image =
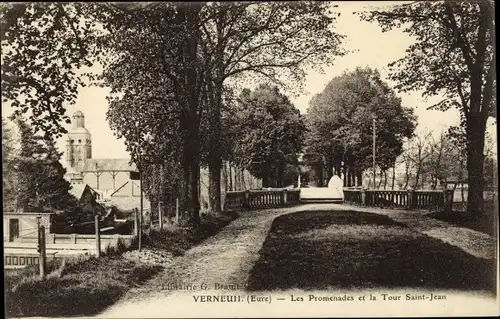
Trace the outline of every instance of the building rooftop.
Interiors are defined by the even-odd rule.
[[[86,134],[91,135],[91,134],[87,128],[83,127],[76,127],[69,129],[68,134]],[[69,135],[68,138],[69,139],[70,139]]]
[[[69,193],[76,197],[78,199],[80,199],[84,191],[87,186],[86,184],[73,184],[71,190],[70,188]]]

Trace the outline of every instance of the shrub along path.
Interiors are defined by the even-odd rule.
[[[266,245],[270,238],[268,234],[275,219],[282,215],[299,212],[315,214],[319,211],[328,211],[326,215],[342,215],[344,219],[350,217],[346,210],[356,210],[355,214],[374,213],[359,217],[349,229],[349,236],[359,236],[359,240],[372,246],[382,248],[378,253],[384,254],[387,246],[403,237],[411,241],[412,249],[420,251],[425,255],[426,250],[437,249],[440,258],[450,258],[456,261],[466,258],[465,263],[473,259],[473,263],[481,263],[477,258],[495,259],[494,238],[468,229],[454,227],[449,224],[427,217],[421,212],[414,212],[354,207],[335,204],[309,204],[290,208],[272,209],[258,211],[242,212],[239,218],[227,226],[214,236],[186,252],[184,256],[175,259],[169,267],[140,288],[132,290],[120,301],[99,315],[103,317],[152,317],[172,314],[172,304],[167,301],[173,293],[181,293],[171,287],[178,285],[196,285],[199,293],[201,284],[206,284],[212,292],[216,284],[251,290],[263,288],[268,289],[280,288],[279,284],[269,286],[273,278],[259,278],[259,268],[273,267],[274,273],[266,272],[277,280],[282,277],[280,273],[286,267],[293,270],[294,260],[287,260],[286,256],[292,255],[298,258],[302,256],[305,265],[319,259],[332,258],[314,249],[314,244],[303,246],[287,245],[287,240],[274,242],[271,246]],[[317,236],[320,240],[335,241],[340,232],[344,231],[344,226],[335,226],[336,220],[321,226],[314,219],[295,222],[295,227],[302,232],[311,232],[311,234],[295,234],[295,240],[304,241],[308,235],[312,241]],[[389,249],[394,260],[402,260],[401,266],[408,266],[416,272],[420,266],[428,270],[425,260],[418,260],[418,256],[411,260],[399,254],[397,250]],[[357,245],[353,245],[349,254],[355,254],[354,262],[364,262],[360,269],[367,266],[371,247],[356,249]],[[361,278],[358,283],[360,288],[377,286],[382,283],[375,278]],[[322,280],[324,273],[320,271],[306,280],[313,286]],[[461,274],[453,274],[448,288],[458,288]],[[349,272],[352,264],[338,265],[338,270]],[[314,254],[306,256],[300,251],[309,247]],[[330,253],[340,252],[339,247],[330,247]],[[326,233],[316,234],[317,228],[326,228]],[[384,259],[383,255],[372,255],[377,260]],[[407,284],[415,286],[416,282],[400,283],[395,286]],[[277,245],[286,245],[284,254]],[[453,247],[452,252],[447,256],[447,247]],[[279,228],[273,230],[275,235],[279,235]],[[398,278],[385,278],[390,282]],[[235,293],[227,290],[221,293]],[[278,253],[282,254],[280,258],[276,258]],[[383,234],[379,234],[379,230],[384,230]],[[354,260],[343,260],[350,263]],[[469,278],[472,283],[475,278]],[[400,278],[406,278],[403,274]]]

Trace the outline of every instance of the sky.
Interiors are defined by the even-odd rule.
[[[339,2],[336,11],[340,11],[341,15],[337,20],[335,27],[336,32],[346,36],[343,46],[346,50],[352,51],[345,56],[338,58],[333,66],[325,68],[323,74],[313,71],[308,71],[305,81],[306,94],[296,97],[290,96],[291,100],[302,113],[306,113],[311,99],[315,94],[320,93],[332,78],[340,75],[345,71],[354,70],[357,66],[375,68],[379,70],[383,79],[387,80],[387,65],[391,62],[404,57],[406,48],[413,42],[408,35],[397,29],[383,34],[378,24],[361,21],[353,12],[382,7],[395,2]],[[92,152],[94,158],[129,158],[124,142],[114,135],[106,119],[106,112],[108,108],[108,103],[106,99],[109,90],[105,88],[88,87],[79,89],[78,97],[75,104],[67,108],[67,114],[72,115],[77,109],[85,113],[85,125],[92,135]],[[402,99],[403,105],[414,109],[418,119],[418,126],[417,131],[438,133],[451,125],[458,124],[459,114],[455,109],[444,112],[427,110],[428,106],[432,105],[437,99],[427,101],[421,97],[421,92],[398,94]],[[61,151],[65,150],[65,136],[56,142]],[[496,127],[489,125],[488,130],[490,134],[496,134]],[[10,110],[2,110],[8,114]]]

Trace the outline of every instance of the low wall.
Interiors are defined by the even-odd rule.
[[[390,207],[412,209],[426,209],[430,210],[445,209],[451,211],[453,200],[453,190],[410,190],[406,191],[398,190],[370,190],[346,188],[344,190],[344,202],[356,205],[381,207]]]
[[[300,190],[294,190],[280,189],[278,190],[252,190],[233,192],[227,192],[224,205],[224,211],[247,209],[260,209],[296,205],[300,203]]]
[[[38,265],[40,258],[38,254],[30,253],[23,253],[25,254],[5,252],[4,255],[4,267],[8,269],[13,268],[21,268],[33,265]],[[60,257],[51,256],[47,255],[47,263],[55,259],[59,259],[64,257],[58,256]]]
[[[46,234],[46,240],[47,244],[59,244],[63,245],[78,244],[92,244],[96,242],[95,235],[79,234]],[[130,244],[135,236],[136,235],[101,235],[101,247],[112,246],[117,246],[119,239],[126,244]],[[35,236],[25,236],[17,239],[16,238],[16,242],[27,243],[32,243],[37,244],[39,239]]]
[[[46,238],[46,249],[47,261],[54,259],[71,258],[82,255],[86,255],[90,256],[96,254],[96,244],[95,235],[68,234],[48,234]],[[37,265],[39,262],[39,254],[37,250],[38,242],[37,237],[28,236],[19,238],[12,242],[4,242],[4,264],[6,268],[16,268],[25,267],[31,265]],[[107,248],[116,248],[120,240],[125,247],[129,247],[134,239],[135,235],[101,235],[101,251],[105,252]]]

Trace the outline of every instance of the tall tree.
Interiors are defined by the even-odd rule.
[[[483,214],[483,196],[484,146],[486,124],[489,117],[496,117],[496,78],[495,74],[496,64],[495,25],[493,2],[488,0],[479,1],[416,1],[409,4],[395,6],[388,11],[374,11],[362,14],[362,19],[379,22],[384,32],[404,25],[404,31],[415,38],[415,43],[410,46],[405,57],[391,64],[392,70],[391,78],[398,82],[397,88],[403,91],[423,90],[423,96],[443,96],[442,100],[430,108],[444,110],[454,107],[460,111],[466,134],[468,182],[469,186],[467,211],[471,217]]]
[[[16,158],[15,168],[18,178],[18,186],[16,192],[17,197],[16,201],[18,208],[27,211],[38,211],[73,210],[76,206],[76,198],[68,192],[72,188],[69,182],[64,179],[66,171],[60,162],[61,153],[57,151],[54,141],[51,137],[36,135],[27,123],[22,119],[16,119],[19,130],[20,140],[20,147],[19,154]]]
[[[312,99],[308,111],[309,140],[308,149],[317,150],[323,154],[329,179],[334,172],[340,175],[341,165],[346,186],[352,186],[356,178],[359,186],[363,170],[372,166],[372,117],[376,118],[377,133],[376,154],[377,165],[384,171],[393,166],[397,156],[401,154],[404,140],[412,136],[415,126],[416,119],[412,109],[401,106],[401,100],[387,84],[381,80],[379,72],[368,68],[358,68],[352,72],[346,72],[342,75],[331,80],[322,92]]]
[[[422,132],[417,134],[409,141],[409,145],[410,144],[407,156],[413,162],[415,170],[415,177],[413,187],[414,189],[418,189],[420,185],[421,180],[424,173],[423,171],[429,157],[432,155],[431,150],[431,143],[430,141],[432,132]]]
[[[205,59],[199,49],[200,37],[200,13],[203,3],[191,4],[160,3],[155,5],[145,6],[138,10],[126,5],[116,8],[106,27],[111,31],[105,42],[106,46],[110,51],[109,58],[104,75],[104,84],[112,88],[112,101],[117,109],[108,114],[109,119],[126,139],[134,160],[144,167],[148,159],[159,159],[151,145],[166,147],[171,154],[181,162],[183,181],[181,188],[181,212],[180,225],[194,227],[200,223],[198,194],[200,159],[200,125],[205,101]],[[140,122],[136,121],[137,117],[127,117],[119,114],[122,107],[130,116],[139,115]],[[137,102],[132,106],[141,109],[135,112],[125,104],[132,101]],[[148,135],[153,140],[145,140]],[[168,155],[163,151],[162,156]]]
[[[248,169],[255,176],[263,179],[263,187],[282,187],[287,164],[296,164],[298,154],[302,146],[303,135],[305,128],[299,112],[285,95],[281,94],[276,86],[262,85],[253,91],[247,89],[242,92],[238,106],[239,111],[233,123],[239,133],[238,141],[235,151],[238,166]]]

